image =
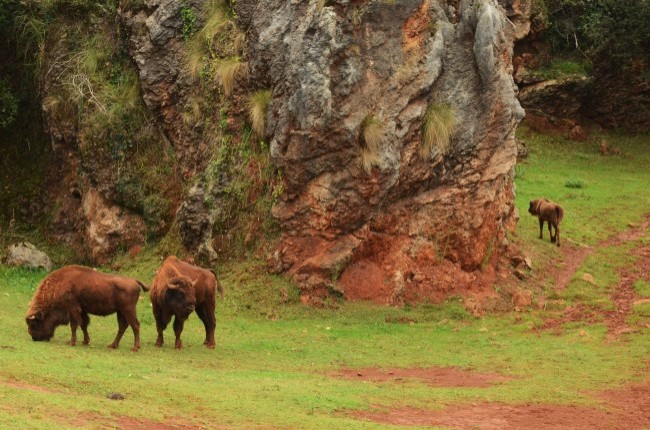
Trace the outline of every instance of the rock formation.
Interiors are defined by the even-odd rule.
[[[143,241],[146,234],[166,232],[174,212],[182,241],[189,251],[214,260],[217,237],[228,237],[226,229],[247,229],[246,244],[269,216],[275,219],[280,236],[269,256],[269,268],[286,273],[299,284],[304,301],[317,302],[331,294],[396,304],[428,298],[436,300],[459,291],[489,287],[509,246],[506,234],[516,223],[513,176],[517,153],[514,131],[523,114],[512,77],[512,39],[525,30],[525,22],[510,23],[505,12],[522,10],[519,1],[475,0],[308,0],[240,0],[231,3],[233,20],[247,34],[244,55],[249,74],[237,81],[231,97],[188,71],[188,46],[193,29],[211,18],[203,15],[202,1],[148,0],[143,4],[126,2],[117,12],[119,34],[137,74],[144,114],[134,108],[113,127],[136,131],[142,140],[116,145],[113,139],[101,146],[105,135],[88,132],[93,116],[107,107],[85,95],[89,107],[78,124],[62,121],[54,103],[43,103],[55,157],[61,161],[51,192],[62,202],[54,223],[64,232],[83,233],[88,254],[100,262],[112,254],[120,243],[130,246]],[[248,95],[257,90],[271,91],[263,132],[251,125],[266,143],[250,143],[251,129],[246,114]],[[154,165],[172,150],[174,162],[156,178],[162,185],[153,188],[143,181],[154,173],[130,169],[129,156],[140,156],[139,166]],[[44,81],[45,95],[63,90],[53,78],[67,75],[55,61]],[[249,224],[238,223],[238,208],[261,206]],[[255,201],[271,196],[274,203],[270,213]],[[210,108],[187,114],[199,97]],[[265,156],[274,173],[262,176]],[[94,88],[110,88],[112,77]],[[261,151],[245,160],[238,154]],[[251,180],[239,186],[237,175]],[[212,51],[218,61],[225,53]]]
[[[283,229],[282,242],[270,265],[287,271],[300,286],[305,299],[319,298],[336,291],[350,298],[369,298],[386,303],[398,292],[411,300],[440,296],[469,287],[480,287],[507,246],[506,232],[517,220],[513,202],[513,167],[516,159],[515,128],[523,116],[511,75],[513,29],[497,1],[461,1],[458,7],[428,0],[385,2],[330,1],[321,8],[318,2],[287,2],[260,0],[243,19],[251,24],[250,61],[253,75],[274,88],[268,117],[272,159],[285,180],[284,193],[272,212]],[[448,151],[422,152],[423,126],[429,106],[449,106],[457,123]],[[381,124],[382,137],[378,150],[378,165],[368,172],[361,168],[363,121],[371,115]]]

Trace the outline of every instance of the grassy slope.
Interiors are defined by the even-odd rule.
[[[648,330],[629,334],[617,341],[604,343],[604,325],[572,324],[561,334],[531,332],[550,311],[528,311],[517,321],[513,313],[474,320],[455,299],[442,306],[425,305],[413,308],[383,308],[360,303],[346,303],[339,309],[315,309],[299,306],[295,289],[281,278],[265,275],[259,262],[229,263],[220,269],[227,296],[218,306],[217,350],[209,351],[202,346],[202,327],[196,315],[190,318],[183,336],[186,347],[182,352],[171,349],[172,331],[168,328],[165,348],[154,349],[155,328],[147,297],[143,297],[139,309],[144,345],[139,353],[129,352],[133,334],[127,332],[118,351],[105,349],[117,330],[114,317],[91,317],[91,346],[68,347],[69,329],[61,326],[51,343],[32,342],[26,332],[23,316],[30,298],[43,273],[0,268],[0,396],[0,428],[50,428],[54,422],[67,427],[100,427],[115,423],[118,415],[174,423],[174,418],[197,425],[242,428],[381,428],[385,426],[347,418],[342,409],[407,404],[425,408],[439,408],[448,403],[485,401],[579,403],[594,403],[588,392],[615,386],[646,376],[645,364],[650,350]],[[632,222],[638,222],[650,199],[648,163],[650,152],[648,139],[609,138],[624,150],[620,157],[600,158],[595,145],[576,145],[570,150],[560,149],[560,140],[533,135],[528,139],[531,156],[519,169],[517,204],[522,215],[518,235],[525,250],[535,256],[536,267],[554,256],[557,249],[547,241],[536,240],[536,222],[525,213],[528,199],[542,195],[562,202],[566,208],[565,237],[592,244]],[[433,366],[452,366],[511,375],[514,380],[489,388],[432,388],[413,380],[396,383],[364,383],[334,379],[327,375],[340,367]],[[607,290],[617,283],[615,268],[629,263],[625,253],[629,246],[596,251],[585,264],[600,284],[583,295],[571,293],[582,285],[575,279],[564,294],[567,301],[606,300]],[[142,254],[136,264],[123,262],[125,272],[149,282],[160,260],[151,252]],[[586,185],[580,189],[564,188],[566,180],[580,180]],[[114,390],[127,396],[123,401],[107,400],[106,395]],[[389,323],[404,317],[416,322],[412,324]],[[36,385],[49,391],[41,391],[14,384]],[[290,303],[281,304],[282,290],[286,291]],[[647,322],[647,310],[635,316]],[[595,222],[579,222],[580,215]]]

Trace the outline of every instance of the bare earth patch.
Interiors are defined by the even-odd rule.
[[[0,384],[10,388],[21,389],[39,392],[46,393],[58,393],[58,391],[43,387],[35,385],[18,382],[0,381]]]
[[[388,369],[368,368],[355,370],[353,369],[344,369],[332,375],[335,377],[368,382],[401,382],[407,380],[415,380],[432,386],[441,387],[487,387],[512,380],[511,378],[496,374],[484,374],[451,367],[431,367],[429,368],[402,368]]]
[[[355,411],[351,413],[355,417],[379,423],[406,426],[443,426],[455,429],[505,430],[537,429],[552,430],[631,430],[647,428],[650,424],[650,380],[646,382],[625,387],[621,389],[607,391],[596,396],[604,401],[602,408],[543,404],[530,404],[516,405],[501,403],[488,403],[452,406],[441,410],[424,410],[406,407],[375,411]]]
[[[125,430],[184,430],[195,429],[197,426],[186,423],[182,423],[175,421],[170,421],[169,423],[165,423],[154,421],[144,420],[127,417],[120,417],[117,421],[118,428]]]
[[[636,259],[635,263],[620,270],[620,283],[613,292],[611,298],[615,308],[613,311],[603,311],[590,308],[584,305],[578,305],[566,308],[561,318],[548,319],[540,329],[546,330],[560,330],[565,323],[581,321],[593,323],[604,319],[608,329],[608,340],[614,339],[619,335],[634,330],[627,325],[627,316],[632,312],[633,306],[639,299],[633,288],[634,282],[638,279],[650,280],[650,247],[643,246],[630,252]],[[587,256],[594,252],[596,248],[574,247],[563,248],[565,263],[562,268],[551,272],[556,281],[555,290],[564,290],[577,270],[582,264]],[[650,227],[650,217],[646,217],[643,223],[611,237],[597,245],[597,247],[615,246],[641,238]]]

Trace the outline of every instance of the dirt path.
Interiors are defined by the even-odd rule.
[[[634,282],[638,279],[650,280],[650,246],[643,246],[632,251],[631,255],[636,261],[631,265],[620,270],[620,282],[611,295],[611,299],[615,307],[614,311],[603,311],[580,304],[566,308],[560,318],[548,319],[540,329],[545,330],[560,330],[564,324],[570,322],[585,321],[591,323],[604,319],[608,329],[608,339],[611,340],[622,334],[633,330],[627,325],[627,317],[632,312],[633,306],[639,299],[633,288]],[[619,233],[601,242],[594,247],[576,246],[563,247],[562,251],[565,263],[561,268],[549,271],[551,275],[555,280],[555,290],[560,291],[566,289],[571,280],[586,258],[598,249],[613,246],[617,246],[640,239],[650,228],[650,214],[641,224]]]
[[[441,410],[425,410],[408,407],[402,408],[395,408],[373,411],[355,411],[351,414],[357,418],[379,423],[406,426],[442,426],[454,429],[505,430],[537,429],[552,430],[627,430],[644,429],[650,427],[650,380],[640,384],[631,385],[619,390],[606,391],[596,396],[601,402],[600,407],[588,407],[542,404],[525,404],[485,403],[452,406]]]

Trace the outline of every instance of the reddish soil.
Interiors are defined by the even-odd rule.
[[[455,429],[506,430],[536,429],[555,430],[624,430],[643,429],[650,425],[650,384],[647,383],[617,392],[609,392],[607,396],[612,396],[613,401],[606,403],[604,409],[589,407],[526,404],[522,405],[512,405],[500,403],[488,403],[465,406],[454,406],[438,411],[429,411],[411,408],[392,409],[379,412],[355,412],[353,416],[380,423],[405,426],[443,426]]]
[[[633,306],[639,299],[633,288],[634,282],[638,279],[644,279],[650,281],[650,246],[643,246],[630,252],[635,261],[632,265],[620,270],[620,282],[610,297],[615,307],[613,311],[604,311],[590,308],[584,305],[578,305],[567,308],[561,317],[547,320],[541,329],[561,330],[564,324],[570,322],[585,321],[592,323],[604,320],[608,328],[608,339],[612,339],[619,335],[633,330],[628,326],[626,321],[628,316],[632,311]],[[562,248],[565,264],[560,268],[544,271],[556,280],[555,289],[562,290],[566,288],[576,271],[582,264],[587,256],[594,252],[596,248],[620,245],[630,241],[638,240],[650,227],[650,215],[639,225],[615,235],[600,243],[594,248],[570,246]]]
[[[0,384],[11,388],[22,389],[40,392],[45,393],[57,393],[57,391],[43,387],[35,385],[28,384],[17,382],[0,381]]]
[[[429,368],[404,368],[386,369],[368,368],[356,370],[352,369],[344,369],[331,376],[347,379],[352,379],[367,382],[402,382],[408,380],[416,380],[432,386],[441,387],[487,387],[512,380],[511,378],[496,374],[483,374],[464,370],[456,368],[450,368],[433,367]]]
[[[128,417],[118,417],[117,424],[118,428],[124,430],[186,430],[198,428],[196,427],[198,426],[187,423],[183,423],[173,420],[167,423],[146,420],[142,420]],[[217,429],[218,427],[210,427]]]
[[[499,403],[486,403],[467,405],[458,405],[439,410],[425,410],[408,407],[374,411],[354,411],[352,415],[366,420],[387,424],[406,426],[443,426],[455,429],[506,430],[534,429],[557,430],[630,430],[647,428],[650,424],[650,380],[640,384],[631,385],[618,390],[610,390],[594,396],[602,403],[597,407],[570,406],[543,404],[525,404],[519,405]]]

